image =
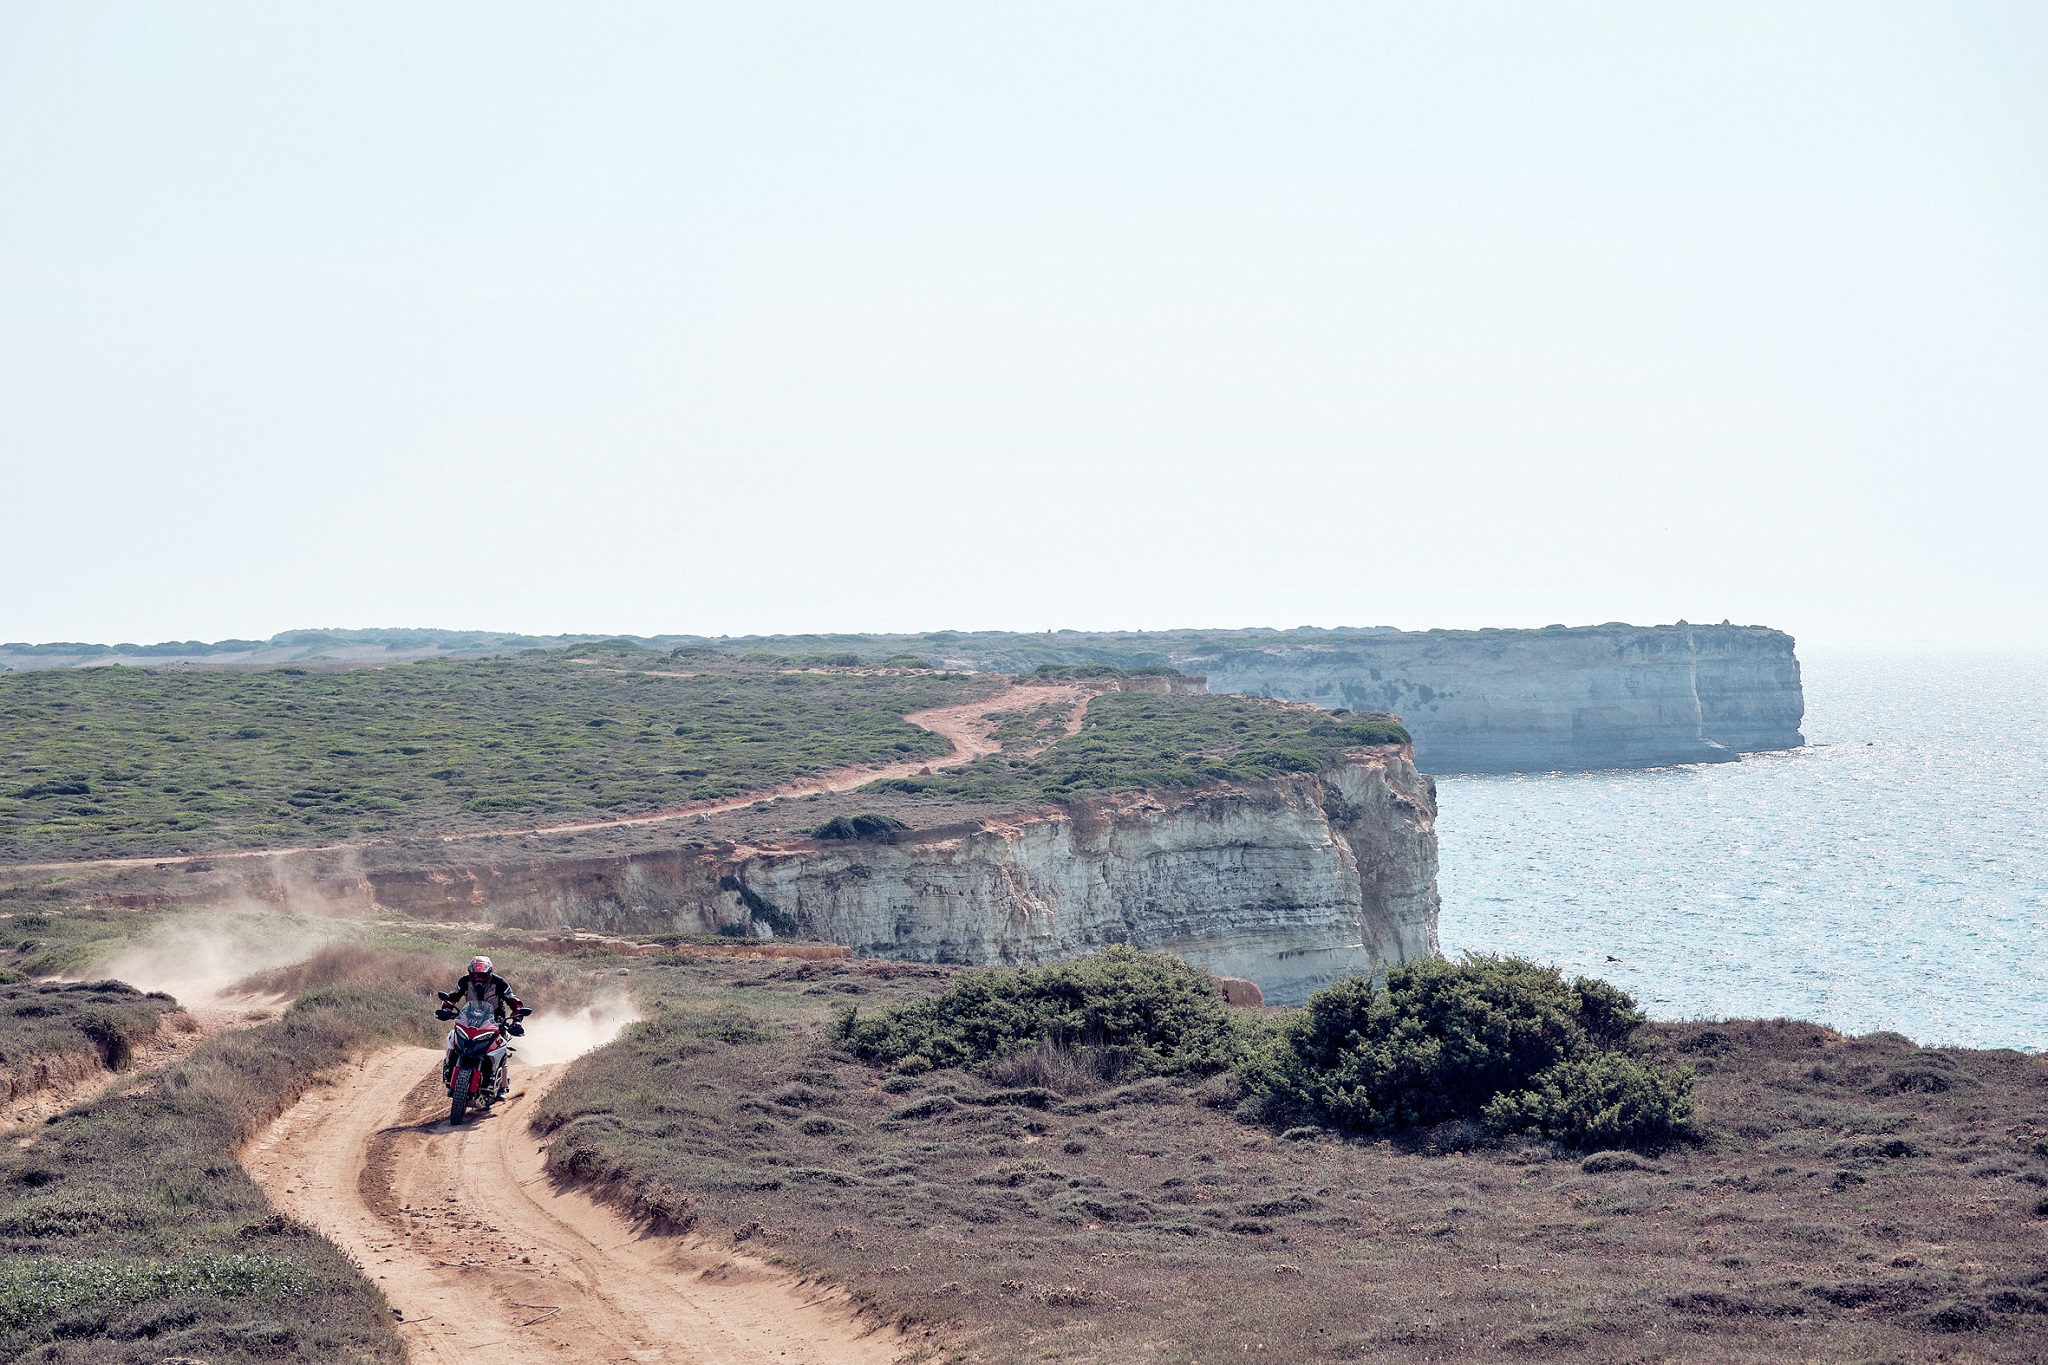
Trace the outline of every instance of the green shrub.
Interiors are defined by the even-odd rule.
[[[899,1005],[865,1019],[852,1007],[837,1020],[836,1035],[853,1053],[870,1062],[925,1069],[980,1064],[1049,1042],[1077,1052],[1119,1052],[1117,1069],[1127,1074],[1208,1073],[1229,1067],[1241,1047],[1240,1031],[1208,974],[1171,956],[1118,946],[1072,962],[1043,967],[977,972],[958,977],[942,995]]]
[[[1643,1019],[1631,998],[1608,984],[1583,977],[1568,983],[1558,971],[1516,958],[1470,957],[1459,963],[1431,959],[1392,969],[1383,988],[1364,978],[1341,979],[1313,995],[1303,1011],[1278,1026],[1268,1044],[1243,1063],[1243,1080],[1268,1118],[1285,1126],[1303,1122],[1367,1132],[1431,1126],[1452,1121],[1484,1121],[1497,1130],[1529,1129],[1560,1141],[1611,1145],[1662,1140],[1682,1130],[1690,1114],[1691,1076],[1612,1052]]]
[[[1575,1148],[1642,1146],[1667,1142],[1689,1135],[1694,1109],[1694,1074],[1688,1069],[1662,1066],[1619,1052],[1600,1052],[1556,1064],[1533,1077],[1526,1089],[1498,1096],[1485,1107],[1484,1120],[1498,1132],[1525,1131]]]
[[[836,816],[808,832],[815,838],[839,840],[887,840],[896,833],[911,828],[905,822],[886,815],[864,811],[852,816]]]

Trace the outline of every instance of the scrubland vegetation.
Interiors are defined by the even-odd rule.
[[[401,1356],[379,1296],[338,1251],[311,1231],[274,1214],[233,1156],[243,1141],[297,1098],[316,1069],[385,1041],[430,1042],[418,997],[390,987],[311,991],[274,1022],[216,1039],[161,1073],[52,1119],[23,1144],[0,1149],[0,1353],[10,1360],[155,1362],[178,1356],[222,1362],[286,1357],[395,1361]]]
[[[1346,750],[1363,745],[1409,742],[1408,732],[1397,723],[1377,718],[1283,706],[1232,696],[1166,696],[1135,692],[1105,694],[1092,699],[1080,730],[1033,757],[998,755],[926,776],[880,781],[870,788],[948,800],[984,802],[1055,802],[1098,793],[1154,787],[1186,787],[1293,772],[1313,772],[1329,764]]]
[[[957,674],[789,671],[779,656],[754,664],[664,657],[601,641],[570,652],[339,671],[175,672],[114,668],[0,675],[0,863],[233,850],[521,827],[539,821],[631,815],[768,788],[827,769],[948,755],[951,741],[903,721],[905,713],[993,694],[1001,679]],[[889,791],[943,801],[1037,803],[1150,786],[1186,786],[1320,769],[1348,747],[1408,740],[1397,722],[1238,698],[1114,693],[1094,698],[1079,734],[1062,737],[1069,708],[1048,707],[1003,720],[996,735],[1011,751],[958,769],[881,784]],[[676,677],[658,666],[668,661],[709,670]]]
[[[1918,1048],[1892,1034],[1850,1039],[1798,1022],[1638,1026],[1626,996],[1510,963],[1434,973],[1324,996],[1321,1014],[1229,1012],[1180,965],[1122,953],[1034,972],[974,973],[899,963],[692,964],[637,974],[650,1019],[575,1067],[534,1116],[553,1169],[668,1229],[691,1228],[850,1284],[875,1313],[949,1328],[960,1360],[1446,1360],[1520,1355],[1564,1360],[2031,1359],[2048,1316],[2048,1270],[2040,1251],[2048,1193],[2048,1090],[2039,1058]],[[1696,1076],[1694,1119],[1625,1149],[1587,1150],[1601,1134],[1489,1121],[1490,1099],[1549,1071],[1555,1029],[1578,1058],[1626,1057],[1650,1076]],[[1450,1100],[1405,1111],[1391,1100],[1306,1110],[1364,1122],[1286,1127],[1272,1101],[1293,1097],[1263,1045],[1334,1077],[1377,1075],[1398,1054]]]
[[[144,993],[117,981],[0,984],[0,1105],[99,1072],[125,1070],[138,1049],[157,1036],[167,1015],[175,1014],[178,1004],[166,995]]]
[[[658,656],[634,649],[634,667],[579,664],[561,654],[407,664],[351,671],[175,672],[119,668],[0,674],[0,862],[272,846],[527,823],[539,818],[621,815],[766,788],[821,770],[949,753],[949,741],[904,722],[904,713],[981,696],[996,685],[958,675],[857,675],[728,667],[690,677],[661,676]],[[601,645],[568,653],[604,661]]]

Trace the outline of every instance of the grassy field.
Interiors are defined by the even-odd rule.
[[[949,753],[950,742],[903,722],[904,713],[985,695],[995,683],[958,676],[787,672],[724,663],[696,677],[661,676],[657,657],[635,651],[636,667],[579,664],[560,653],[491,660],[426,662],[352,671],[181,672],[118,668],[0,674],[0,863],[318,843],[361,837],[520,825],[540,819],[630,814],[772,786],[819,770]]]
[[[948,800],[983,802],[1055,802],[1096,793],[1155,787],[1181,787],[1320,769],[1348,749],[1364,744],[1408,741],[1408,731],[1390,722],[1230,696],[1165,696],[1136,692],[1098,695],[1090,704],[1081,730],[1034,757],[999,755],[927,776],[874,783],[874,789]]]
[[[578,1064],[535,1115],[556,1174],[585,1183],[662,1225],[725,1238],[849,1285],[880,1315],[948,1326],[962,1359],[1157,1362],[1554,1359],[1578,1361],[2041,1360],[2048,1334],[2048,1066],[2020,1053],[1921,1049],[1891,1034],[1852,1038],[1788,1021],[1649,1026],[1647,1054],[1697,1071],[1701,1140],[1652,1154],[1570,1152],[1523,1140],[1474,1145],[1464,1125],[1378,1142],[1279,1132],[1234,1116],[1242,1098],[1231,1074],[1150,1076],[1118,1085],[1082,1074],[953,1068],[910,1074],[864,1065],[834,1044],[832,1018],[847,1002],[869,1011],[946,989],[953,970],[903,964],[694,964],[636,972],[650,1020]]]

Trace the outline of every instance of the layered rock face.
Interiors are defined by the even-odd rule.
[[[1274,697],[1334,708],[1396,712],[1414,734],[1419,765],[1434,773],[1618,768],[1732,760],[1741,752],[1798,747],[1804,699],[1791,636],[1767,628],[1678,626],[1383,634],[1326,645],[1287,644],[1176,660],[1207,673],[1210,691]]]
[[[805,931],[865,955],[974,964],[1032,964],[1076,955],[1116,942],[1171,952],[1220,975],[1254,980],[1273,1004],[1297,1003],[1336,975],[1376,971],[1438,951],[1434,788],[1402,747],[1367,750],[1325,771],[1181,792],[1114,796],[967,825],[910,831],[891,842],[792,839],[766,846],[368,874],[377,902],[416,915],[490,919],[509,926],[586,928],[620,933]]]

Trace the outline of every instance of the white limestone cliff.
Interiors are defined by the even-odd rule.
[[[1418,762],[1430,773],[1525,771],[1637,767],[1732,760],[1742,752],[1799,747],[1804,698],[1791,636],[1764,627],[1680,626],[1374,634],[1330,644],[1287,644],[1176,658],[1175,663],[1206,674],[1211,692],[1266,696],[1336,708],[1397,713],[1415,737]]]
[[[870,956],[979,964],[1029,964],[1074,956],[1114,942],[1168,951],[1220,975],[1250,978],[1274,1004],[1298,1003],[1333,976],[1376,971],[1438,951],[1434,787],[1403,746],[1361,750],[1325,771],[1196,789],[1109,796],[963,825],[909,831],[890,842],[789,839],[762,845],[370,875],[377,901],[408,913],[467,918],[482,914],[509,926],[567,926],[623,933],[801,930]]]

